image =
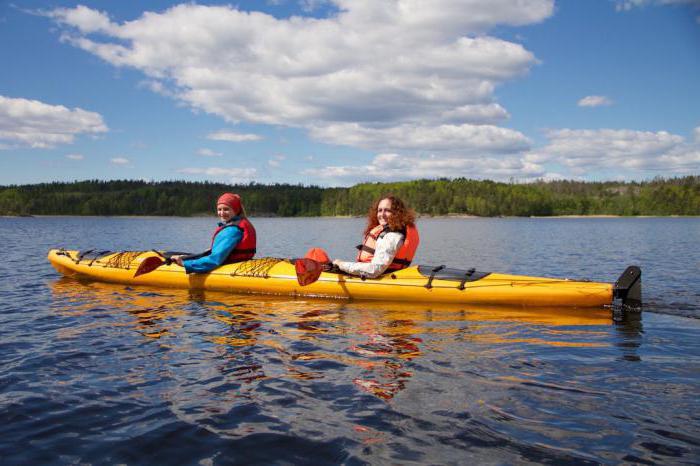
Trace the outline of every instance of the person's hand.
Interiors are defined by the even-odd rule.
[[[175,255],[170,257],[171,261],[184,268],[182,256],[180,255]]]

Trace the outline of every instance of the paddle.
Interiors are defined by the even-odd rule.
[[[173,262],[169,259],[165,259],[165,260],[155,256],[151,256],[143,260],[137,269],[134,275],[134,278],[139,276],[153,271],[165,264],[168,265]]]
[[[295,268],[298,282],[301,286],[307,286],[317,281],[321,274],[325,269],[330,268],[330,264],[325,264],[309,258],[294,259]],[[153,251],[162,257],[152,256],[143,260],[135,272],[134,278],[153,271],[163,265],[170,265],[173,261],[169,258],[157,251]]]
[[[294,260],[295,268],[299,285],[303,287],[311,284],[317,281],[321,274],[329,265],[309,258],[299,258]]]
[[[161,256],[159,257],[152,256],[144,259],[137,269],[134,275],[134,278],[153,271],[162,265],[171,265],[174,261],[170,258],[177,255],[181,256],[183,260],[197,259],[211,253],[211,249],[197,254],[191,254],[187,252],[179,252],[167,251],[163,253],[154,249],[151,251]]]
[[[134,278],[147,273],[154,271],[162,265],[169,265],[173,262],[170,258],[166,257],[158,251],[152,250],[156,253],[161,257],[152,256],[147,258],[143,260],[137,269],[134,275]]]

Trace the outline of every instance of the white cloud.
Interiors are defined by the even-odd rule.
[[[677,174],[689,173],[700,169],[700,141],[687,142],[682,136],[672,134],[665,131],[651,132],[606,129],[594,130],[582,130],[560,129],[547,132],[549,143],[529,156],[539,163],[556,163],[568,169],[574,175],[583,175],[601,170],[643,174],[647,172],[663,172]]]
[[[613,159],[658,156],[681,144],[685,140],[680,136],[671,134],[665,131],[655,132],[645,132],[630,130],[616,130],[610,129],[586,130],[559,129],[546,132],[549,143],[542,151],[562,157],[566,157],[572,165],[584,164],[605,154],[606,158]]]
[[[664,171],[671,167],[676,174],[697,174],[700,169],[700,146],[686,146],[679,148],[661,156],[658,160],[644,168],[655,171]]]
[[[110,161],[112,164],[121,166],[125,166],[130,164],[130,160],[126,158],[122,157],[114,157],[116,158],[111,158]]]
[[[52,105],[37,101],[20,98],[8,98],[0,95],[0,147],[10,148],[14,147],[51,148],[61,144],[69,144],[74,142],[76,136],[82,134],[95,134],[109,131],[100,114],[78,108],[70,109],[60,105]]]
[[[327,0],[299,0],[299,3],[302,10],[306,12],[311,12],[317,9],[327,2]]]
[[[276,155],[274,156],[268,160],[268,165],[271,167],[275,167],[275,168],[280,166],[282,161],[286,159],[286,156],[282,155]]]
[[[628,11],[634,8],[643,7],[649,5],[659,6],[666,5],[689,5],[697,8],[700,7],[700,0],[616,0],[616,10],[621,11]]]
[[[81,154],[74,153],[72,154],[67,154],[66,157],[67,158],[71,160],[83,160],[84,158],[85,157]]]
[[[254,134],[243,134],[225,130],[221,130],[216,132],[208,134],[206,139],[214,140],[234,142],[257,141],[262,139],[262,137],[258,135]]]
[[[393,153],[378,154],[369,164],[359,165],[331,166],[307,169],[301,173],[344,184],[366,181],[389,181],[421,178],[458,177],[527,181],[538,179],[595,179],[595,173],[606,172],[608,179],[645,178],[651,175],[677,175],[698,173],[700,169],[700,127],[697,127],[691,141],[687,141],[681,136],[662,131],[656,132],[605,129],[597,130],[574,130],[568,129],[550,130],[546,134],[549,141],[546,145],[527,151],[517,152],[507,157],[483,156],[466,157],[448,152],[422,156]]]
[[[469,0],[437,0],[429,3],[413,0],[382,2],[374,0],[331,0],[337,14],[324,18],[303,17],[277,18],[263,13],[241,11],[229,6],[207,6],[190,3],[178,5],[162,12],[146,12],[139,18],[123,23],[112,22],[106,14],[85,7],[55,9],[50,15],[62,26],[64,40],[114,65],[134,68],[144,73],[151,89],[232,123],[242,121],[305,128],[324,140],[337,139],[336,129],[353,125],[365,145],[378,138],[366,136],[373,132],[404,133],[407,128],[443,131],[450,126],[460,128],[453,142],[466,142],[466,151],[483,146],[486,136],[490,148],[504,147],[511,152],[515,138],[520,148],[526,138],[508,129],[467,129],[467,125],[493,125],[508,118],[508,112],[494,101],[497,85],[525,74],[538,60],[520,44],[487,35],[488,29],[501,25],[522,25],[540,22],[553,14],[554,0]],[[258,140],[259,136],[220,132],[224,141]],[[400,150],[406,143],[394,146],[386,140],[372,150]],[[471,143],[465,133],[471,133],[477,140]],[[417,148],[426,145],[412,137]]]
[[[492,103],[487,105],[465,105],[454,109],[450,108],[443,112],[440,119],[442,121],[459,124],[460,123],[482,124],[495,123],[508,119],[510,116],[504,108],[497,104]]]
[[[484,153],[512,153],[529,149],[530,140],[521,133],[513,130],[490,125],[473,125],[467,124],[457,125],[421,126],[407,124],[384,128],[368,128],[355,123],[329,125],[312,129],[311,134],[314,138],[325,142],[382,151],[389,150],[432,151],[449,151],[465,154]]]
[[[369,164],[356,166],[331,166],[320,168],[303,170],[304,174],[343,183],[353,183],[365,181],[395,181],[422,178],[458,177],[500,179],[516,178],[521,181],[543,178],[549,175],[543,166],[529,161],[521,157],[511,157],[503,158],[483,157],[472,159],[467,159],[460,157],[445,157],[433,155],[427,157],[407,156],[394,153],[378,154]]]
[[[153,92],[170,98],[177,99],[177,94],[174,92],[162,82],[155,80],[143,80],[138,83],[138,87],[143,89],[147,89]]]
[[[197,152],[198,155],[205,157],[219,157],[223,155],[222,153],[214,151],[210,149],[206,148],[200,148]]]
[[[91,33],[102,32],[110,34],[118,32],[118,28],[110,20],[107,14],[102,12],[97,11],[81,5],[74,8],[58,8],[47,13],[47,15],[62,24],[73,26],[83,33]]]
[[[185,168],[177,170],[178,173],[189,175],[202,175],[215,178],[226,178],[235,181],[249,181],[256,175],[257,171],[255,168],[231,168],[210,167],[206,168]]]
[[[578,101],[578,106],[585,107],[591,107],[608,106],[613,104],[612,100],[605,96],[595,95],[591,95],[583,98]]]

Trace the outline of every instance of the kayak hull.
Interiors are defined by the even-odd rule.
[[[186,274],[183,268],[174,264],[164,265],[151,272],[134,277],[136,269],[147,258],[157,256],[155,252],[127,252],[111,253],[95,258],[81,258],[80,251],[52,249],[47,258],[57,271],[67,276],[75,276],[97,281],[129,285],[194,289],[241,293],[340,298],[345,299],[444,303],[478,305],[499,305],[525,307],[601,307],[612,304],[614,296],[614,284],[606,283],[492,273],[471,281],[462,282],[428,277],[415,266],[373,279],[366,279],[341,274],[324,272],[315,283],[301,287],[297,280],[294,264],[290,260],[265,258],[224,265],[207,274]]]

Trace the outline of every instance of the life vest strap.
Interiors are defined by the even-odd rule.
[[[376,251],[375,249],[365,245],[358,245],[357,248],[359,250],[374,255]]]
[[[406,266],[410,266],[410,265],[412,261],[406,259],[394,258],[395,259],[391,262],[394,264],[398,264]]]

